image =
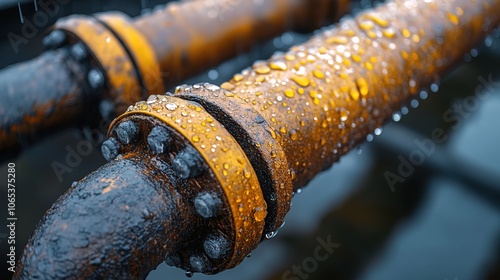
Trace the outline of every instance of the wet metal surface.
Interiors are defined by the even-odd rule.
[[[481,4],[459,1],[422,2],[408,1],[395,1],[374,10],[363,13],[354,20],[344,20],[337,29],[328,30],[303,45],[292,48],[288,53],[275,55],[269,62],[259,62],[219,87],[208,84],[179,87],[173,96],[166,95],[152,96],[147,100],[135,104],[110,128],[109,137],[116,137],[116,130],[122,122],[134,121],[143,132],[135,142],[124,144],[113,163],[129,159],[149,162],[139,168],[168,169],[164,164],[181,166],[191,171],[184,176],[167,177],[175,189],[185,179],[195,191],[184,191],[183,196],[199,202],[181,209],[190,213],[218,213],[203,216],[215,216],[224,221],[219,224],[197,218],[195,226],[208,227],[187,245],[188,249],[168,254],[168,263],[196,272],[213,273],[238,264],[244,255],[254,249],[257,233],[271,239],[277,233],[262,231],[264,218],[267,224],[271,214],[276,216],[279,211],[261,214],[263,200],[272,201],[282,195],[292,196],[291,190],[280,193],[279,188],[260,189],[262,180],[256,171],[263,165],[248,155],[255,151],[265,155],[261,144],[282,147],[283,152],[270,154],[271,158],[279,158],[272,163],[264,162],[273,169],[284,168],[275,163],[286,164],[293,187],[297,193],[312,177],[329,166],[371,133],[380,134],[380,127],[405,101],[410,100],[420,87],[428,86],[480,38],[483,33],[498,23],[499,1],[488,1]],[[149,151],[149,136],[153,127],[164,126],[175,136],[170,144],[174,149],[167,155],[156,156],[154,151]],[[252,144],[259,144],[253,151],[233,134],[239,129],[247,130],[252,123],[271,128],[267,132],[247,140]],[[197,195],[201,187],[211,189],[222,201],[224,212],[198,210],[219,208],[211,204],[216,200]],[[433,23],[432,28],[415,24],[421,16],[431,17],[434,13],[446,16]],[[31,252],[39,246],[36,240],[45,237],[41,234],[33,238],[26,252]],[[249,109],[237,116],[228,108],[232,105]],[[191,100],[202,90],[209,90],[214,96],[200,94],[197,104]],[[200,159],[190,152],[184,152],[193,146],[204,161],[193,165]],[[225,235],[216,239],[211,233],[213,226]],[[150,267],[139,267],[134,275],[144,275]],[[460,49],[452,42],[472,39]],[[51,227],[50,223],[42,223],[36,231],[44,231]],[[374,53],[373,45],[393,51]],[[362,224],[354,224],[354,232],[362,233],[363,229]],[[206,255],[216,259],[227,254],[230,258],[212,262]],[[26,273],[44,268],[25,266]],[[90,182],[97,178],[88,178],[81,182]],[[194,167],[203,169],[190,174]],[[233,120],[245,118],[249,120],[237,122]],[[232,157],[224,157],[225,153],[232,153]],[[383,232],[380,236],[386,237],[389,232]],[[345,210],[347,217],[353,212]],[[226,253],[226,246],[233,248]],[[231,129],[226,123],[234,125]]]
[[[41,138],[42,133],[32,138],[24,122],[30,118],[34,121],[32,132],[42,130],[46,134],[57,129],[59,124],[56,119],[64,120],[66,125],[77,124],[84,112],[94,116],[85,118],[88,124],[101,118],[97,113],[99,102],[104,99],[110,102],[114,116],[122,113],[131,104],[145,98],[150,94],[160,94],[165,92],[165,88],[234,56],[239,52],[248,50],[254,44],[291,29],[310,31],[320,26],[329,19],[336,19],[347,11],[348,1],[315,1],[315,6],[304,0],[294,1],[293,5],[283,0],[263,1],[259,2],[245,1],[235,5],[229,0],[211,2],[199,0],[173,3],[157,8],[153,14],[147,14],[134,20],[121,12],[109,12],[92,15],[75,15],[59,19],[44,40],[45,48],[52,49],[67,45],[72,56],[67,58],[70,69],[61,65],[49,75],[45,75],[47,71],[37,74],[44,66],[35,61],[3,73],[5,87],[10,87],[6,98],[15,95],[21,105],[11,106],[10,99],[0,102],[0,112],[10,107],[17,111],[18,116],[9,118],[9,123],[1,125],[2,150],[13,147],[18,148],[25,137],[31,141]],[[44,95],[45,103],[54,103],[48,105],[29,102],[34,96],[34,90],[41,93],[57,89],[54,94]],[[33,88],[21,88],[27,81],[19,79],[15,72],[28,72]],[[39,111],[42,105],[52,110],[50,118],[45,123]],[[82,75],[79,71],[84,71],[85,79],[69,76]],[[70,85],[58,85],[64,79]],[[70,101],[62,100],[61,96],[68,97]],[[289,25],[287,18],[295,18]],[[88,102],[76,102],[84,99]],[[214,49],[213,53],[205,52]]]

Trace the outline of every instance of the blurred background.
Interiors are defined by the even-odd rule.
[[[394,114],[392,122],[367,137],[367,141],[317,177],[294,197],[292,209],[288,214],[285,225],[273,239],[264,242],[238,267],[214,276],[194,275],[193,279],[421,279],[500,279],[500,147],[500,73],[500,29],[467,54],[442,81],[421,92],[419,97]],[[11,161],[16,164],[16,205],[17,217],[16,248],[18,257],[40,218],[51,205],[70,185],[105,163],[97,142],[90,155],[82,157],[79,165],[58,178],[53,168],[54,162],[65,163],[68,150],[75,149],[83,138],[82,131],[95,129],[86,127],[67,130],[42,140]],[[41,52],[44,30],[62,16],[77,13],[87,14],[111,10],[120,10],[132,16],[151,12],[154,6],[168,2],[159,0],[67,0],[45,26],[36,26],[40,30],[35,37],[15,49],[9,40],[9,33],[21,34],[20,9],[26,19],[31,20],[35,14],[34,2],[2,0],[0,4],[0,68],[35,57]],[[252,50],[190,79],[184,83],[208,82],[220,84],[256,60],[268,58],[274,51],[283,51],[308,39],[312,34],[284,33],[265,43],[255,45]],[[161,264],[147,279],[185,279],[184,271]],[[5,265],[7,228],[3,225],[0,229],[1,275],[8,275]],[[1,205],[0,220],[6,221],[7,185],[3,182],[0,186]],[[353,13],[372,6],[375,1],[352,1]],[[443,131],[446,140],[439,145],[431,139],[436,130]],[[7,161],[0,164],[0,176],[7,178]],[[320,249],[321,257],[314,254]]]

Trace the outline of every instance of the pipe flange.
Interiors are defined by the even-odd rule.
[[[134,26],[130,18],[126,15],[120,12],[107,12],[103,13],[95,14],[96,17],[114,32],[128,51],[134,64],[138,70],[140,75],[139,79],[144,88],[143,92],[147,95],[154,94],[164,94],[166,90],[163,81],[160,66],[154,50],[148,41]],[[140,100],[135,100],[132,102],[136,102]],[[144,95],[144,99],[148,98]],[[130,101],[129,105],[133,103]]]
[[[254,166],[268,207],[263,239],[267,236],[274,236],[278,229],[283,225],[285,216],[289,212],[293,190],[292,179],[285,153],[277,140],[277,135],[261,115],[244,100],[229,91],[208,83],[191,86],[183,85],[176,88],[174,96],[199,103],[229,131],[241,146]]]
[[[213,274],[238,265],[260,242],[267,213],[267,206],[255,172],[249,160],[234,138],[225,128],[197,103],[170,96],[160,95],[153,95],[146,101],[138,102],[113,122],[108,133],[108,139],[103,145],[103,153],[108,160],[124,157],[139,155],[147,160],[157,161],[170,166],[175,171],[176,185],[181,196],[191,202],[194,208],[190,209],[199,215],[199,229],[191,242],[177,252],[167,257],[167,263],[177,266],[189,271]]]
[[[58,20],[53,27],[54,30],[61,30],[68,34],[68,44],[75,44],[82,41],[90,51],[94,61],[103,70],[107,89],[104,98],[112,101],[114,105],[116,113],[120,113],[126,110],[127,106],[140,100],[145,94],[147,88],[142,85],[140,70],[131,56],[129,51],[124,45],[120,38],[117,37],[115,32],[108,27],[105,23],[91,16],[81,15],[75,15]],[[155,85],[151,88],[157,88]]]

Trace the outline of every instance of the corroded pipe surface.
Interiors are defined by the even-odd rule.
[[[165,255],[176,251],[180,244],[187,243],[186,236],[191,233],[196,219],[193,211],[178,212],[177,209],[186,209],[188,204],[171,183],[161,179],[172,170],[159,170],[138,158],[124,159],[107,164],[88,176],[79,183],[73,185],[70,191],[60,198],[48,212],[44,222],[51,226],[37,229],[32,238],[41,246],[33,247],[25,252],[27,257],[24,263],[20,264],[16,278],[33,279],[128,279],[145,278],[150,270],[154,269],[159,262],[163,261]],[[37,267],[37,270],[23,269],[30,266]]]
[[[164,9],[136,20],[135,25],[152,45],[160,64],[162,70],[166,76],[164,77],[167,87],[174,86],[177,82],[212,66],[218,64],[242,51],[248,51],[255,42],[262,41],[288,30],[308,32],[325,25],[329,20],[335,20],[347,12],[349,0],[289,0],[257,1],[235,0],[215,0],[213,1],[187,1],[181,5],[169,5]]]
[[[277,54],[266,62],[259,62],[220,87],[208,84],[178,87],[174,94],[154,95],[132,106],[112,124],[102,150],[104,157],[114,163],[130,158],[145,163],[134,170],[143,173],[166,169],[175,171],[171,177],[164,175],[156,178],[168,186],[183,183],[189,188],[176,188],[188,205],[173,212],[196,212],[196,219],[190,221],[193,234],[177,232],[193,242],[178,244],[177,251],[167,254],[168,263],[190,271],[212,274],[235,266],[264,239],[273,237],[282,224],[294,190],[305,185],[310,179],[355,146],[382,124],[420,89],[429,85],[500,22],[500,0],[475,1],[463,0],[432,1],[396,0],[360,14],[355,18],[342,21],[338,26],[324,31],[302,45],[294,47],[285,54]],[[48,268],[35,265],[43,255],[37,251],[50,236],[53,223],[41,222],[36,235],[30,241],[19,263],[16,279],[23,275],[40,274],[55,278]],[[54,213],[60,207],[57,203],[45,219],[58,219],[62,212]],[[59,203],[71,203],[72,189]],[[80,256],[68,254],[63,257],[83,263]],[[90,185],[95,179],[88,177],[79,183]],[[106,249],[95,248],[98,255],[107,256]],[[109,264],[110,275],[116,272]],[[150,171],[136,170],[148,166]]]
[[[92,101],[90,95],[87,100],[83,93],[85,89],[81,86],[85,81],[85,72],[79,64],[69,56],[66,49],[60,49],[56,51],[50,51],[31,61],[18,64],[9,67],[0,72],[0,149],[2,153],[1,160],[15,153],[12,149],[14,143],[25,145],[29,139],[41,131],[48,132],[68,125],[68,118],[76,123],[81,122],[85,117],[83,108]],[[62,114],[66,118],[61,118]]]
[[[49,131],[76,123],[82,119],[97,121],[106,114],[99,116],[100,101],[105,100],[100,106],[115,116],[123,111],[131,104],[145,98],[150,94],[160,94],[179,81],[228,59],[239,52],[247,50],[255,43],[270,38],[288,30],[312,31],[329,19],[336,19],[346,11],[349,1],[315,0],[283,0],[255,1],[221,0],[212,1],[198,0],[171,3],[149,15],[139,17],[134,20],[119,12],[98,13],[92,16],[74,15],[58,20],[44,42],[48,48],[64,48],[67,56],[65,66],[78,69],[84,77],[71,77],[75,74],[67,67],[53,67],[50,61],[44,66],[39,63],[50,55],[44,55],[34,61],[18,64],[0,73],[1,82],[0,109],[6,121],[0,122],[0,152],[19,148],[38,139]],[[39,112],[41,107],[50,107],[50,116]],[[91,102],[72,102],[84,99]],[[63,64],[60,58],[56,63]]]

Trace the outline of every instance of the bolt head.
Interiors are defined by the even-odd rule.
[[[167,265],[171,266],[175,266],[176,267],[180,265],[181,261],[180,256],[176,254],[175,253],[167,256],[166,257],[164,261]]]
[[[97,89],[103,86],[104,86],[105,82],[104,74],[100,70],[96,69],[91,69],[89,72],[87,77],[89,85],[94,89]]]
[[[172,163],[174,171],[178,174],[178,176],[182,178],[182,179],[186,179],[190,177],[191,175],[191,168],[188,164],[184,158],[180,157],[176,157],[173,161]]]
[[[192,271],[197,272],[203,272],[207,270],[209,264],[208,261],[207,257],[201,254],[197,255],[194,255],[189,258],[189,260]]]
[[[111,161],[113,159],[118,155],[119,145],[118,141],[114,138],[110,138],[103,142],[103,143],[101,147],[101,151],[103,156],[107,161]]]
[[[204,242],[204,249],[206,254],[212,259],[218,259],[226,255],[229,249],[229,245],[227,241],[224,237],[217,235],[209,235]]]
[[[88,52],[85,46],[82,42],[79,42],[70,47],[70,51],[71,55],[78,61],[82,61],[88,57]]]
[[[202,163],[199,153],[192,147],[188,146],[177,155],[172,162],[172,167],[182,179],[186,179],[194,177],[200,175],[204,171],[205,167]]]
[[[157,126],[153,128],[148,136],[147,140],[150,148],[153,152],[157,154],[161,154],[167,152],[169,147],[170,137],[169,131],[164,127],[160,126]]]
[[[136,124],[132,121],[123,121],[125,122],[121,122],[115,129],[115,132],[119,141],[123,144],[129,144],[136,139],[136,138],[138,134],[139,130]]]
[[[61,47],[66,42],[67,38],[67,36],[65,32],[61,30],[55,30],[51,32],[48,35],[43,38],[43,44],[45,48],[50,49],[55,49]]]
[[[222,204],[221,200],[215,193],[203,192],[198,194],[194,201],[194,206],[197,213],[201,216],[205,218],[209,218],[216,217],[219,213],[220,208]]]

